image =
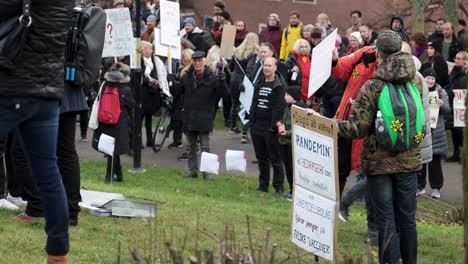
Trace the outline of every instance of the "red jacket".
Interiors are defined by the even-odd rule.
[[[283,31],[280,26],[274,27],[268,26],[262,30],[260,34],[260,41],[263,42],[269,42],[274,48],[279,58],[280,49],[281,47],[282,35]]]
[[[350,99],[355,99],[358,91],[366,81],[373,77],[377,66],[375,60],[365,62],[360,59],[364,56],[368,58],[367,54],[375,53],[375,48],[373,47],[366,46],[347,56],[338,59],[337,64],[332,69],[332,73],[331,75],[333,79],[348,81],[348,83],[344,92],[342,99],[335,115],[335,118],[341,120],[348,120],[352,112],[352,106],[350,103]],[[359,170],[360,166],[360,159],[363,139],[353,140],[351,159],[352,161],[352,170]]]

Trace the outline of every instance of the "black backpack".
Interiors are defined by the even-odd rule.
[[[75,7],[73,11],[73,19],[67,35],[66,51],[65,56],[65,81],[69,83],[72,87],[77,87],[81,88],[90,85],[96,81],[99,75],[100,65],[104,44],[105,32],[106,14],[103,9],[93,4]]]

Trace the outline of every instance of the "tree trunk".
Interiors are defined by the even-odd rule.
[[[425,9],[428,4],[429,4],[430,0],[410,0],[411,6],[411,24],[412,32],[424,32],[424,23]]]
[[[445,16],[447,20],[447,21],[451,22],[455,28],[458,22],[458,4],[459,4],[458,0],[445,0],[444,2]]]

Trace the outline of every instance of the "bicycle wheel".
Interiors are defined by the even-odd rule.
[[[152,147],[155,152],[159,152],[162,147],[164,143],[166,138],[169,136],[170,128],[170,123],[171,119],[169,115],[169,111],[165,110],[163,110],[163,112],[158,120],[156,128],[153,134],[153,142]]]

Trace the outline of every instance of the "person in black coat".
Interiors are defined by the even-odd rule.
[[[213,130],[215,111],[215,107],[217,98],[222,95],[224,86],[222,82],[224,78],[222,71],[219,79],[205,64],[205,53],[201,51],[197,51],[192,56],[192,65],[186,74],[182,78],[174,96],[183,96],[183,124],[189,146],[188,161],[189,172],[186,177],[194,178],[198,177],[198,170],[197,147],[199,141],[203,152],[210,152],[209,133]],[[205,179],[208,177],[206,173],[202,173]]]
[[[461,40],[457,39],[455,35],[453,25],[449,22],[447,22],[443,24],[443,39],[438,41],[434,42],[433,43],[434,48],[443,56],[446,61],[454,62],[455,57],[456,55],[459,51],[463,51],[465,48]],[[448,49],[446,49],[446,53],[444,53],[444,44],[446,44],[449,43]]]
[[[251,135],[258,164],[260,173],[259,178],[259,185],[256,191],[264,192],[268,192],[270,177],[270,163],[273,168],[273,186],[275,189],[275,193],[282,195],[284,191],[284,171],[281,159],[277,125],[282,119],[283,111],[286,106],[284,98],[287,85],[283,79],[276,74],[277,67],[276,59],[269,57],[264,60],[263,69],[264,76],[254,84],[255,89],[250,111]]]
[[[43,204],[45,208],[47,241],[45,248],[48,256],[47,263],[54,261],[68,262],[69,242],[68,224],[69,218],[66,198],[56,159],[59,109],[59,104],[64,92],[64,59],[66,34],[72,20],[73,1],[57,0],[33,0],[30,10],[33,22],[29,28],[22,55],[15,62],[15,70],[10,70],[0,67],[0,107],[2,114],[0,118],[0,138],[5,138],[15,127],[19,129],[25,144],[25,150],[30,158],[34,177],[40,190]],[[0,16],[1,20],[13,18],[21,14],[23,1],[9,0],[1,0],[0,5]]]
[[[115,143],[113,163],[111,155],[107,157],[107,166],[105,180],[106,182],[110,182],[112,177],[111,172],[116,175],[115,180],[119,182],[123,181],[123,174],[120,161],[120,155],[129,152],[129,137],[130,115],[134,102],[131,94],[130,81],[130,70],[128,66],[122,63],[116,63],[111,67],[110,71],[105,74],[106,83],[104,84],[100,94],[97,95],[101,97],[107,86],[113,89],[118,89],[120,100],[120,108],[121,112],[117,125],[111,125],[100,122],[98,127],[95,131],[93,136],[92,147],[96,150],[98,150],[99,139],[102,134],[105,134],[114,138],[115,138]]]
[[[427,50],[423,52],[421,63],[422,65],[420,71],[421,73],[428,68],[432,68],[437,74],[436,79],[438,80],[438,84],[443,87],[449,83],[448,65],[446,61],[443,57],[436,49],[433,42],[429,42]]]
[[[161,107],[161,95],[158,77],[157,66],[153,53],[152,44],[143,40],[141,45],[142,49],[142,71],[143,75],[142,92],[142,104],[143,114],[142,118],[145,120],[146,138],[147,141],[146,146],[151,147],[152,145],[152,121],[153,115],[159,111]]]
[[[197,51],[201,51],[206,52],[208,51],[208,46],[205,41],[203,35],[203,30],[196,26],[195,18],[189,17],[184,20],[184,28],[186,32],[186,34],[182,37],[190,41],[195,47]]]

